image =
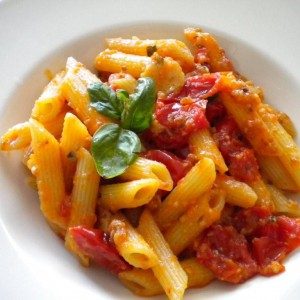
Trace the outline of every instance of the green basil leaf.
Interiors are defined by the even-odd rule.
[[[102,114],[111,118],[119,120],[123,109],[123,105],[122,104],[116,95],[115,91],[113,89],[102,83],[93,83],[88,86],[88,92],[90,99],[90,106],[92,107]]]
[[[95,163],[97,171],[102,177],[109,179],[117,176],[121,174],[125,171],[127,167],[135,161],[137,157],[136,153],[140,152],[141,148],[141,144],[138,136],[133,132],[129,130],[123,129],[117,124],[108,124],[103,126],[95,133],[93,137],[91,150]]]
[[[155,102],[156,98],[155,83],[153,79],[148,77],[138,79],[138,84],[136,89],[134,93],[129,96],[129,101],[126,102],[121,117],[121,127],[132,130],[139,133],[150,127],[152,120],[152,116]]]

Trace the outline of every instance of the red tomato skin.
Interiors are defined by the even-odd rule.
[[[82,226],[69,228],[69,232],[72,237],[81,251],[99,265],[112,273],[116,275],[121,272],[131,269],[130,265],[120,256],[117,250],[109,241],[108,235],[99,229],[88,229]]]
[[[185,176],[187,172],[191,169],[192,165],[189,161],[180,159],[175,155],[167,151],[159,150],[150,150],[142,154],[143,157],[163,163],[167,168],[168,169],[175,185],[178,181]]]
[[[210,269],[218,279],[233,283],[241,283],[255,275],[258,269],[257,264],[252,257],[249,251],[249,246],[247,241],[243,235],[239,234],[233,226],[228,226],[214,225],[208,229],[204,238],[200,243],[200,245],[197,250],[197,258],[199,262]]]

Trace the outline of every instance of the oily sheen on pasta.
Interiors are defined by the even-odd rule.
[[[283,259],[300,245],[300,204],[290,198],[291,193],[300,191],[300,151],[294,140],[295,134],[294,125],[287,115],[266,104],[262,89],[239,74],[214,37],[198,28],[186,28],[182,39],[150,39],[106,37],[107,48],[95,53],[95,64],[98,74],[94,74],[73,57],[67,58],[65,67],[55,75],[35,102],[29,119],[8,129],[1,137],[0,144],[2,152],[17,150],[24,152],[23,162],[38,191],[41,211],[49,225],[64,241],[65,246],[86,268],[93,262],[115,275],[131,291],[140,296],[152,296],[165,293],[172,300],[183,299],[186,289],[203,287],[215,279],[233,284],[241,283],[255,276],[271,276],[284,271]]]

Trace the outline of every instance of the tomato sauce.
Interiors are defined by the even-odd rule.
[[[196,247],[197,255],[199,262],[210,269],[218,279],[233,283],[240,283],[257,274],[268,276],[274,275],[284,271],[284,267],[281,263],[288,253],[300,246],[300,224],[299,220],[289,218],[285,216],[273,216],[268,208],[256,207],[248,209],[238,209],[233,210],[232,214],[221,221],[220,224],[211,226],[202,236],[198,242]]]
[[[216,131],[216,136],[220,150],[228,166],[230,174],[237,179],[246,182],[252,182],[259,178],[259,167],[253,151],[248,145],[244,138],[235,121],[231,117],[227,115],[224,106],[220,102],[216,101],[207,106],[206,115],[213,126],[214,124]]]

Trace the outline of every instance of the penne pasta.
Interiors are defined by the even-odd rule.
[[[63,129],[60,141],[61,154],[63,167],[64,171],[64,177],[66,189],[68,192],[71,191],[73,183],[73,178],[76,168],[77,157],[76,152],[82,147],[88,149],[90,146],[91,141],[91,137],[86,127],[76,116],[71,113],[66,113],[64,120]]]
[[[209,58],[209,63],[211,67],[211,72],[228,71],[232,71],[233,67],[229,59],[226,57],[225,52],[218,44],[215,38],[211,34],[204,32],[198,28],[188,28],[184,30],[185,36],[190,43],[194,46],[198,48],[202,48],[206,49],[208,58]]]
[[[68,111],[68,108],[65,107],[54,119],[48,122],[44,122],[43,125],[56,139],[60,139],[62,133],[64,120],[65,116]]]
[[[172,39],[150,40],[141,40],[136,38],[130,39],[115,38],[106,39],[109,48],[113,50],[117,50],[125,53],[146,56],[150,56],[156,52],[163,57],[170,57],[177,61],[181,66],[185,72],[191,71],[194,66],[194,58],[189,49],[184,43],[178,40]]]
[[[30,126],[28,122],[23,122],[25,123],[19,123],[12,127],[5,133],[1,136],[0,141],[0,150],[4,151],[8,151],[24,149],[25,148],[30,146],[31,140]]]
[[[148,179],[143,179],[122,183],[113,184],[109,185],[103,185],[101,191],[101,204],[103,207],[111,209],[113,211],[124,208],[133,208],[141,206],[147,203],[152,199],[159,187],[160,182],[158,180],[150,178],[146,178]]]
[[[135,294],[141,296],[145,297],[158,295],[163,293],[164,291],[158,280],[154,277],[153,271],[149,270],[143,270],[135,268],[134,269],[127,271],[122,272],[119,274],[119,278],[125,286]],[[212,272],[208,269],[204,267],[193,258],[189,258],[191,259],[186,259],[180,262],[180,264],[186,273],[188,277],[188,288],[198,287],[202,287],[206,285],[213,280],[214,276]]]
[[[63,81],[62,86],[62,94],[67,100],[72,109],[73,109],[80,120],[85,124],[88,129],[88,131],[92,134],[100,127],[105,124],[111,122],[108,118],[100,114],[89,105],[90,101],[87,90],[88,85],[97,82],[101,82],[98,78],[88,70],[82,64],[70,56],[67,61],[66,68],[66,74]]]
[[[49,83],[45,88],[41,96],[37,99],[35,103],[31,114],[31,118],[38,120],[42,124],[49,122],[53,120],[63,111],[65,103],[65,99],[62,94],[61,87],[64,77],[66,71],[62,71],[57,74]]]
[[[74,185],[71,197],[71,207],[70,216],[68,224],[68,227],[72,227],[81,225],[91,229],[96,221],[96,202],[98,193],[100,178],[96,170],[92,156],[86,149],[80,148],[77,153],[78,162],[74,180]],[[85,266],[89,266],[89,258],[79,250],[71,235],[67,232],[65,239],[65,245],[67,249],[78,256],[82,264]]]
[[[197,163],[177,185],[166,198],[162,203],[156,215],[156,220],[160,228],[164,229],[169,226],[172,222],[176,220],[185,212],[187,208],[195,202],[203,193],[209,190],[212,186],[216,177],[215,167],[213,161],[208,158],[203,158]]]
[[[65,199],[65,191],[64,186],[62,165],[61,161],[59,144],[55,138],[38,122],[30,118],[29,122],[32,139],[32,148],[34,155],[34,160],[36,167],[36,176],[41,209],[46,219],[55,226],[56,226],[62,231],[66,231],[67,219],[62,214],[61,210],[63,202]]]
[[[195,240],[203,230],[207,228],[216,221],[220,218],[220,215],[225,203],[224,193],[215,190],[212,192],[207,192],[200,197],[195,204],[188,209],[180,218],[179,221],[171,225],[164,234],[164,236],[171,249],[175,255],[179,254]]]
[[[187,287],[187,283],[188,279],[185,272],[178,261],[176,256],[172,252],[167,243],[164,239],[151,214],[149,211],[145,210],[141,216],[139,225],[138,230],[144,238],[149,244],[152,247],[158,258],[158,264],[152,267],[153,273],[160,283],[170,300],[171,299],[182,299],[184,292]]]
[[[300,154],[299,150],[290,136],[286,132],[279,123],[271,117],[266,116],[264,109],[260,105],[260,101],[257,95],[253,94],[252,98],[253,102],[256,101],[256,104],[249,104],[252,108],[245,106],[240,91],[236,90],[233,96],[225,92],[221,93],[221,99],[226,108],[233,116],[239,127],[245,135],[262,160],[266,157],[268,158],[269,162],[277,163],[279,159],[285,169],[295,183],[298,191],[300,187]],[[289,181],[288,186],[293,185]]]
[[[276,213],[282,213],[290,216],[293,217],[299,218],[300,216],[300,205],[297,201],[289,199],[285,196],[283,192],[282,192],[274,186],[271,185],[267,185],[269,192],[270,190],[271,197],[273,201],[275,209],[274,209]]]
[[[251,182],[249,182],[249,185],[253,190],[256,193],[257,197],[256,205],[257,205],[269,208],[272,210],[274,209],[273,200],[272,202],[271,196],[269,190],[266,185],[262,178],[260,178],[255,181]]]
[[[257,195],[250,186],[245,183],[235,180],[235,179],[225,175],[221,176],[218,176],[217,181],[218,186],[225,191],[226,195],[225,200],[226,198],[226,202],[232,205],[235,205],[240,207],[247,208],[254,206],[258,198]]]
[[[134,180],[146,178],[150,178],[155,179],[159,181],[159,189],[167,191],[171,191],[173,187],[173,181],[169,172],[165,165],[159,162],[152,160],[150,160],[140,157],[133,164],[126,169],[126,171],[119,177],[123,180]]]
[[[121,213],[118,213],[112,216],[112,220],[109,227],[109,233],[115,244],[117,249],[120,254],[128,263],[137,268],[148,269],[158,264],[158,260],[157,256],[149,245],[139,233],[131,225]]]
[[[194,154],[197,158],[198,159],[205,157],[209,158],[213,160],[216,166],[216,169],[222,174],[223,174],[228,171],[228,169],[222,156],[221,153],[218,148],[217,145],[210,132],[209,129],[202,129],[192,134],[189,139],[189,146],[190,152]]]
[[[151,63],[151,58],[149,57],[123,53],[116,50],[110,50],[108,49],[98,54],[95,60],[95,66],[98,71],[115,73],[122,72],[128,73],[136,78],[140,77],[141,73],[145,70],[146,66]]]

